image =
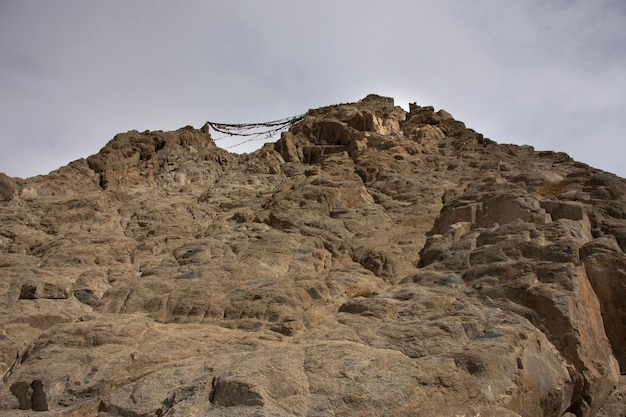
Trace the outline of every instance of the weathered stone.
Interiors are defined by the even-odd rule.
[[[499,145],[468,128],[446,112],[411,104],[409,113],[394,105],[393,99],[371,95],[358,102],[311,110],[276,142],[247,155],[231,154],[213,144],[208,125],[199,130],[188,127],[172,132],[129,132],[115,136],[100,152],[43,176],[25,179],[0,179],[0,416],[39,414],[49,416],[303,416],[307,415],[418,416],[576,416],[619,415],[623,386],[611,394],[626,366],[623,305],[626,233],[626,181],[571,160],[567,155],[511,145]]]
[[[626,256],[617,245],[613,236],[607,236],[591,242],[581,248],[581,254],[586,273],[601,303],[603,320],[607,336],[611,342],[614,354],[620,364],[622,370],[626,369],[626,319],[626,308],[623,302],[626,292]]]
[[[603,417],[626,416],[626,375],[622,375],[620,381],[618,388],[613,392],[607,401],[595,417]]]
[[[447,232],[449,227],[460,222],[472,224],[476,222],[477,214],[481,208],[481,204],[474,202],[455,201],[454,204],[447,204],[444,211],[438,216],[433,232],[441,234]]]
[[[0,172],[0,200],[5,202],[11,200],[15,197],[16,189],[16,185],[13,179],[9,177],[5,174]]]
[[[213,388],[209,400],[215,404],[228,407],[241,405],[246,406],[263,406],[265,403],[261,394],[256,391],[253,386],[245,382],[229,377],[218,377],[213,380]]]

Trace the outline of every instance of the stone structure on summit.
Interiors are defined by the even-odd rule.
[[[371,95],[361,101],[309,110],[275,141],[250,154],[237,155],[215,146],[209,126],[172,131],[132,131],[115,136],[100,152],[42,176],[23,179],[0,175],[0,416],[424,416],[624,416],[626,348],[626,180],[575,161],[563,153],[497,143],[466,127],[445,111],[411,104],[409,113],[394,105],[393,99]]]

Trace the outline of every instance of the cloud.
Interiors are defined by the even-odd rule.
[[[626,175],[617,155],[626,153],[619,136],[624,129],[626,54],[626,6],[616,0],[502,3],[494,0],[467,2],[444,0],[440,2],[395,0],[384,3],[352,0],[299,3],[282,0],[194,1],[175,3],[144,0],[95,2],[64,0],[52,3],[2,2],[0,17],[0,54],[8,58],[0,62],[0,90],[8,92],[0,98],[0,123],[3,127],[0,170],[17,177],[45,173],[78,158],[94,153],[119,131],[173,129],[186,125],[202,126],[206,120],[225,122],[251,122],[279,119],[324,105],[357,100],[372,92],[392,96],[404,107],[410,101],[446,109],[469,126],[500,142],[528,143],[538,148],[561,150],[592,164]]]

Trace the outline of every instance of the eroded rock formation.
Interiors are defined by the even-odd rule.
[[[623,388],[606,404],[626,367],[626,180],[572,160],[564,153],[538,152],[528,146],[498,145],[442,111],[413,104],[407,114],[390,99],[371,95],[356,103],[313,109],[278,140],[249,155],[234,155],[215,146],[207,129],[184,128],[174,132],[130,132],[116,136],[98,154],[74,162],[50,174],[24,180],[0,176],[0,415],[97,416],[478,416],[586,416],[619,414]]]

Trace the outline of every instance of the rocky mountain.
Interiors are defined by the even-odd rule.
[[[370,95],[359,102],[311,110],[276,141],[251,154],[235,155],[216,146],[206,126],[198,130],[188,126],[173,132],[152,131],[120,133],[98,153],[43,176],[25,179],[0,177],[0,416],[199,416],[613,416],[626,415],[624,382],[626,363],[626,180],[575,161],[563,153],[494,143],[445,112],[412,104],[409,113],[394,105],[393,99]]]

